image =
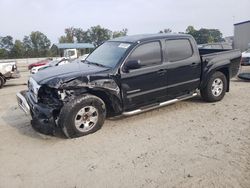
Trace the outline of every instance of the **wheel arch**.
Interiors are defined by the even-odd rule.
[[[206,88],[206,86],[208,82],[210,77],[216,72],[220,72],[225,75],[227,82],[227,88],[226,92],[229,92],[230,86],[230,73],[229,68],[230,70],[229,66],[223,65],[224,66],[213,67],[215,68],[210,68],[210,70],[206,71],[205,74],[207,76],[203,76],[203,79],[201,83],[200,89],[203,89],[205,86]]]
[[[107,113],[107,117],[110,117],[121,114],[122,112],[122,104],[120,99],[117,95],[112,93],[109,91],[98,89],[88,89],[87,93],[88,93],[97,97],[98,97],[104,101],[106,107]]]
[[[228,67],[225,67],[221,68],[215,71],[217,71],[223,73],[225,75],[227,82],[227,88],[226,92],[229,92],[230,86],[230,77],[229,68]]]

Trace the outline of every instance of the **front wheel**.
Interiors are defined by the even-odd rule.
[[[207,85],[206,84],[205,88],[201,89],[201,95],[204,100],[208,102],[214,102],[222,100],[226,92],[227,88],[227,80],[224,74],[220,72],[215,72],[209,79]]]
[[[106,115],[106,111],[105,104],[101,99],[95,96],[86,94],[88,95],[86,95],[80,96],[65,104],[60,113],[58,122],[62,129],[65,135],[69,138],[71,138],[83,136],[88,134],[93,133],[101,128],[104,123]]]

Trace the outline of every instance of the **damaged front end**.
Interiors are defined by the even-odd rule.
[[[49,135],[53,135],[55,131],[59,128],[56,122],[57,120],[58,115],[62,106],[63,106],[63,103],[59,98],[56,92],[56,89],[53,89],[45,86],[41,86],[36,83],[34,79],[30,78],[28,85],[29,90],[27,91],[22,91],[18,93],[17,94],[17,99],[18,103],[21,108],[26,114],[30,114],[32,119],[31,122],[32,127],[39,132],[45,134]]]
[[[31,77],[28,83],[29,91],[23,91],[17,94],[18,103],[21,108],[25,111],[29,111],[32,118],[31,123],[32,127],[37,131],[41,133],[49,135],[54,135],[59,129],[61,132],[61,126],[58,124],[60,112],[65,103],[69,102],[76,97],[87,93],[95,95],[103,100],[107,106],[108,116],[119,115],[122,111],[122,106],[120,93],[120,89],[116,83],[113,78],[107,78],[93,77],[87,76],[84,78],[73,78],[65,80],[56,78],[57,79],[51,80],[45,84],[40,85]],[[24,106],[28,106],[28,108],[24,108]]]

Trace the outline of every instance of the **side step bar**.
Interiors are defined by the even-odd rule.
[[[186,95],[182,97],[178,97],[178,98],[163,102],[159,104],[148,108],[142,109],[138,109],[133,111],[125,112],[121,115],[127,116],[131,116],[134,115],[147,111],[161,107],[169,105],[177,102],[180,101],[195,97],[195,96],[199,95],[196,93],[194,93],[190,95]]]

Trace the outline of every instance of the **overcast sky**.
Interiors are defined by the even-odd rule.
[[[197,29],[202,28],[217,28],[226,36],[233,35],[233,24],[242,21],[250,20],[250,0],[0,0],[0,36],[10,35],[17,39],[23,39],[23,35],[28,35],[33,31],[40,31],[47,35],[52,42],[57,42],[59,37],[64,34],[64,29],[71,26],[76,27],[80,27],[87,30],[90,26],[100,25],[111,30],[120,30],[124,28],[128,29],[128,34],[156,33],[165,28],[170,28],[175,32],[185,31],[188,25],[192,25]]]

